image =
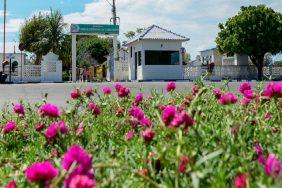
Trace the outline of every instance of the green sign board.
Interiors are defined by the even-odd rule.
[[[93,33],[102,34],[119,34],[119,25],[109,25],[91,24],[71,24],[71,33],[84,34],[89,34]]]

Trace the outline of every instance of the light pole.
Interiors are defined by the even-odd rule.
[[[4,25],[4,29],[3,32],[4,30],[3,37],[3,63],[5,60],[5,51],[6,43],[5,45],[6,41],[6,0],[4,0],[4,13],[3,11],[4,15],[3,18],[4,16],[4,22],[3,27]]]

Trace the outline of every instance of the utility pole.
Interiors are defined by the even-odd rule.
[[[117,25],[117,20],[116,7],[115,0],[113,0],[112,8],[113,20],[113,24],[116,25]]]
[[[4,13],[3,11],[4,15],[3,18],[4,16],[4,25],[3,23],[4,27],[4,30],[3,37],[4,35],[3,40],[3,63],[5,60],[5,51],[6,43],[5,45],[6,41],[6,0],[4,0]]]

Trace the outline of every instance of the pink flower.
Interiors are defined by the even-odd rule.
[[[266,161],[265,158],[263,154],[263,150],[260,144],[256,144],[254,147],[254,151],[255,151],[257,155],[257,159],[260,164],[264,166]]]
[[[177,111],[180,113],[185,110],[185,106],[183,105],[181,105],[177,107]]]
[[[243,106],[246,106],[250,104],[252,100],[248,98],[244,98],[241,102],[242,107]]]
[[[277,83],[271,82],[267,84],[266,88],[263,93],[263,96],[266,96],[270,98],[276,97],[278,98],[282,98],[282,83]]]
[[[72,177],[71,178],[69,181],[69,185],[66,185],[67,188],[69,187],[70,188],[94,188],[96,185],[95,179],[90,177],[88,176],[90,175],[83,175],[77,174]]]
[[[110,93],[112,92],[110,87],[107,86],[103,88],[103,93],[108,95],[112,94]]]
[[[129,130],[131,131],[127,132],[125,136],[126,140],[132,140],[132,139],[134,136],[134,131],[133,130]]]
[[[61,121],[60,121],[56,123],[56,125],[61,134],[65,134],[69,132],[70,130],[67,126],[65,122]]]
[[[64,155],[62,161],[62,165],[65,170],[69,170],[69,169],[75,161],[76,163],[76,169],[81,172],[87,172],[91,170],[92,168],[92,157],[83,149],[77,145],[72,145]]]
[[[9,122],[4,126],[2,132],[3,130],[3,134],[7,134],[15,130],[16,128],[16,122]]]
[[[79,98],[81,95],[81,93],[79,89],[77,89],[71,93],[71,98],[75,100]]]
[[[252,85],[250,83],[246,82],[245,82],[242,84],[241,85],[239,89],[239,90],[243,95],[245,91],[248,90],[252,90]]]
[[[192,89],[192,93],[194,97],[197,93],[198,93],[200,88],[198,88],[200,87],[196,84],[195,83]]]
[[[50,161],[48,161],[46,162],[36,163],[27,168],[25,172],[27,178],[29,182],[33,183],[34,182],[41,183],[39,182],[44,182],[46,183],[50,181],[54,178],[58,176],[59,174],[58,170],[54,167]]]
[[[220,99],[219,100],[220,103],[224,105],[233,104],[237,103],[238,100],[236,96],[232,93],[228,93],[223,95],[222,95]]]
[[[116,83],[115,88],[117,92],[122,88],[123,88],[123,85],[119,83]]]
[[[78,127],[76,131],[76,135],[82,135],[84,131],[84,126],[83,122],[81,122]]]
[[[180,173],[184,173],[186,171],[187,165],[189,162],[189,160],[186,155],[182,155],[181,162],[179,166],[178,165],[178,170]]]
[[[170,105],[166,107],[165,108],[162,113],[162,119],[165,125],[168,126],[171,124],[177,114],[177,110],[175,106]]]
[[[49,140],[55,139],[58,135],[58,126],[57,128],[56,124],[51,124],[45,132],[45,136],[47,139],[47,140],[51,141]]]
[[[252,99],[256,98],[256,94],[251,90],[245,90],[243,94],[245,98]]]
[[[241,174],[237,176],[236,177],[234,181],[235,188],[246,188],[247,186],[246,179],[247,179],[245,175],[243,174]]]
[[[127,97],[130,93],[130,90],[128,88],[124,87],[122,88],[120,88],[118,92],[118,97],[123,98]]]
[[[11,181],[7,184],[5,188],[17,188],[17,185],[15,181],[13,180]]]
[[[36,131],[40,131],[43,130],[44,126],[45,128],[45,124],[42,122],[38,122],[40,123],[36,123],[35,126]]]
[[[152,141],[154,136],[155,136],[155,132],[151,130],[145,130],[144,132],[143,130],[142,136],[144,141],[147,142],[151,142]]]
[[[14,112],[20,115],[24,115],[25,113],[24,106],[22,105],[15,105],[14,108]]]
[[[152,121],[148,118],[144,117],[141,119],[141,123],[143,126],[150,127],[152,126]]]
[[[166,91],[169,92],[174,91],[176,88],[176,83],[174,82],[169,82],[166,87]]]
[[[59,117],[59,111],[58,107],[50,104],[46,104],[42,106],[41,106],[39,110],[39,114],[43,116],[43,117],[47,116],[51,117],[55,117],[55,118]]]
[[[91,112],[92,110],[92,112],[96,117],[101,114],[101,110],[100,107],[93,102],[90,102],[88,107]]]
[[[271,113],[267,112],[265,115],[265,119],[269,120],[269,119],[273,118],[272,117]]]
[[[220,89],[217,89],[213,90],[213,93],[217,99],[220,99],[223,93],[222,92]]]
[[[268,176],[274,175],[272,176],[277,176],[281,173],[282,169],[282,164],[280,160],[273,154],[270,154],[267,159],[265,165],[265,171]]]
[[[135,98],[134,100],[134,104],[136,105],[140,105],[139,104],[143,99],[143,94],[142,93],[138,93]]]
[[[144,114],[141,108],[137,107],[138,106],[132,106],[134,107],[130,108],[129,113],[132,117],[138,119],[138,120],[142,120],[144,118]]]
[[[88,97],[92,96],[94,94],[92,88],[88,88],[83,91],[83,93]]]
[[[180,173],[184,173],[186,170],[186,165],[181,164],[178,166],[178,170]]]

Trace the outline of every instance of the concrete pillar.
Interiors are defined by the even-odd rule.
[[[76,38],[76,34],[72,34],[72,82],[76,82],[77,81],[76,74],[76,66],[77,56],[76,41],[77,43]]]
[[[118,43],[117,39],[118,35],[113,35],[113,41],[114,55],[114,81],[117,81],[117,70],[116,70],[118,59]]]

